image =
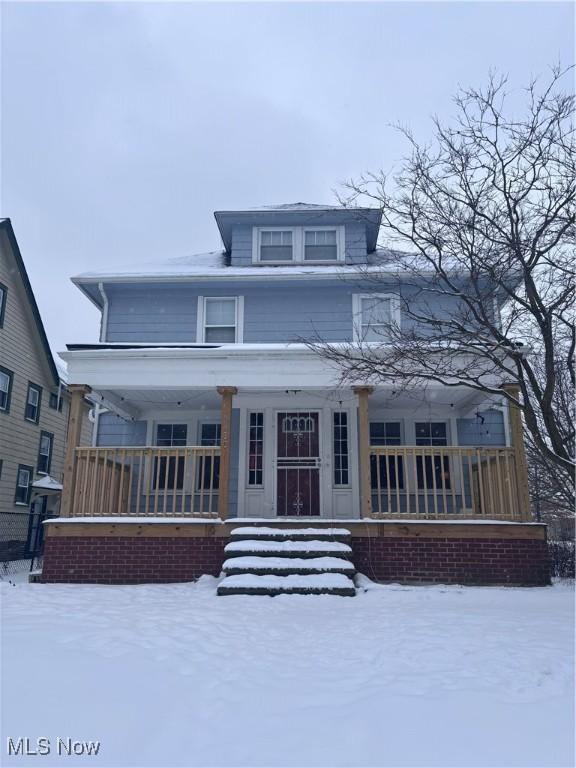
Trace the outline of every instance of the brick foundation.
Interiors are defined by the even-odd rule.
[[[465,522],[416,524],[397,523],[376,524],[360,523],[345,524],[352,532],[353,561],[358,571],[379,582],[530,586],[546,585],[551,583],[545,525],[515,524],[472,525]],[[185,582],[195,580],[204,574],[219,575],[225,557],[224,548],[234,523],[184,524],[112,524],[54,521],[47,525],[42,582],[121,584]],[[295,526],[293,522],[278,525]]]
[[[378,582],[463,584],[470,585],[543,586],[550,584],[550,572],[548,551],[546,541],[537,539],[427,538],[386,537],[382,538],[352,537],[353,560],[358,571]]]
[[[121,584],[186,582],[194,580],[205,574],[217,576],[220,572],[224,557],[225,538],[201,537],[185,538],[175,537],[147,538],[123,537],[50,537],[46,538],[42,574],[42,582]]]

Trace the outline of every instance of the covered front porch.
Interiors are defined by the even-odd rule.
[[[315,359],[302,349],[291,361],[285,349],[275,362],[260,353],[241,368],[227,365],[173,371],[170,349],[159,349],[155,367],[138,372],[134,369],[153,352],[129,349],[131,369],[115,370],[109,362],[127,354],[122,350],[93,349],[73,355],[80,362],[72,388],[73,410],[88,392],[96,404],[94,445],[81,446],[71,427],[61,515],[78,518],[161,518],[288,521],[375,520],[486,520],[523,522],[529,519],[526,473],[519,412],[499,396],[487,398],[462,387],[431,386],[420,391],[397,391],[391,386],[338,386],[333,371],[321,376]],[[306,369],[295,370],[306,356]]]

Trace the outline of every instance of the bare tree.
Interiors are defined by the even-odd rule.
[[[561,90],[568,71],[555,68],[544,86],[535,80],[520,94],[508,91],[506,78],[491,76],[485,89],[462,89],[455,98],[456,117],[449,126],[434,118],[434,141],[423,147],[407,129],[400,128],[411,150],[392,180],[380,171],[346,184],[343,202],[350,207],[376,203],[381,209],[386,245],[409,250],[383,255],[363,271],[362,279],[375,289],[387,279],[386,292],[390,293],[391,268],[396,274],[392,289],[401,305],[401,325],[390,321],[383,331],[382,346],[360,342],[342,346],[311,342],[316,351],[339,365],[344,379],[401,382],[405,387],[433,381],[502,396],[499,384],[518,383],[521,394],[518,400],[509,392],[503,396],[521,407],[530,444],[545,466],[550,467],[560,492],[574,500],[574,411],[573,406],[575,337],[573,319],[576,171],[574,128],[574,96]]]

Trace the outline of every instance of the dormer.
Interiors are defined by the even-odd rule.
[[[350,208],[298,203],[238,211],[216,211],[215,215],[226,253],[229,257],[231,266],[267,266],[351,264],[369,263],[371,255],[376,249],[381,213],[378,209],[366,208]]]

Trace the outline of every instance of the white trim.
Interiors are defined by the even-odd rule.
[[[271,265],[282,266],[289,266],[293,264],[302,265],[323,265],[342,264],[345,260],[345,227],[341,225],[309,226],[256,226],[252,228],[252,264],[263,266]],[[262,232],[274,232],[273,231],[292,232],[292,260],[267,261],[260,261],[260,237]],[[306,231],[334,231],[336,236],[337,259],[305,260],[305,235]]]
[[[102,298],[102,307],[100,329],[100,342],[105,342],[107,338],[108,326],[109,304],[108,298],[105,292],[103,282],[99,282],[97,287]]]
[[[234,300],[235,304],[235,341],[230,343],[235,343],[239,344],[243,343],[244,327],[244,296],[231,296],[224,295],[220,296],[198,296],[197,303],[197,311],[196,342],[202,344],[221,343],[219,342],[205,342],[205,308],[207,300]]]
[[[399,327],[401,324],[400,304],[398,295],[389,293],[354,293],[352,296],[352,308],[353,338],[356,343],[371,343],[363,341],[362,328],[363,324],[362,311],[362,300],[367,299],[390,300],[391,322]],[[386,342],[384,339],[372,343],[381,344]]]

